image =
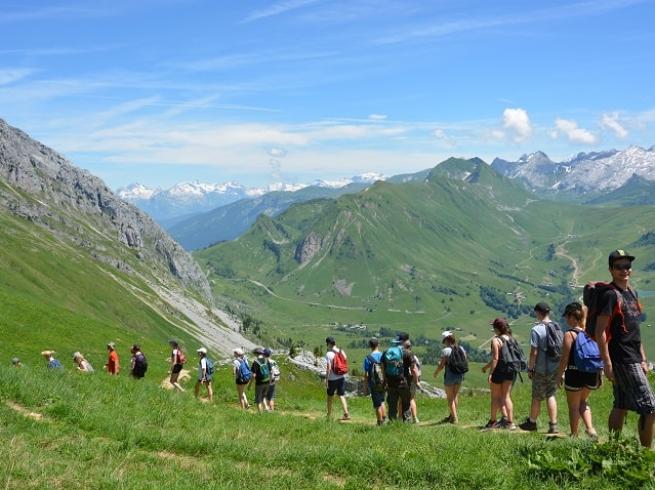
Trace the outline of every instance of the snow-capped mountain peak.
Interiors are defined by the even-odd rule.
[[[370,172],[356,176],[334,180],[326,180],[322,179],[314,181],[312,185],[325,188],[341,188],[354,183],[366,184],[373,183],[380,180],[386,180],[386,177],[382,174]]]
[[[117,194],[121,199],[130,200],[142,200],[140,199],[148,200],[162,189],[156,188],[150,188],[141,184],[137,183],[133,183],[123,188],[118,189]]]

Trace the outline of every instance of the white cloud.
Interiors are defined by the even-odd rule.
[[[579,127],[576,121],[557,118],[555,122],[555,130],[550,134],[554,137],[558,137],[562,135],[566,136],[571,142],[586,144],[590,144],[591,145],[597,143],[598,139],[594,134],[587,130]]]
[[[269,149],[268,154],[273,158],[277,159],[285,157],[287,155],[287,151],[283,148],[275,147]]]
[[[491,130],[490,135],[492,139],[497,140],[503,140],[505,137],[505,132],[501,130],[497,129],[493,129],[495,130]]]
[[[506,108],[503,113],[503,125],[506,130],[513,132],[514,140],[517,142],[523,142],[532,136],[533,130],[527,111],[521,108]]]
[[[448,148],[452,148],[456,146],[455,140],[448,135],[442,128],[438,128],[433,131],[434,137],[441,142],[444,146]]]
[[[600,122],[601,125],[604,129],[612,131],[616,136],[622,139],[628,137],[628,132],[625,128],[619,121],[619,115],[616,111],[612,113],[606,113],[602,115]]]
[[[27,68],[10,68],[8,69],[0,69],[0,86],[7,85],[15,82],[25,78],[32,74],[35,70]]]
[[[381,121],[386,120],[388,116],[383,114],[370,114],[368,117],[368,119],[376,121]]]

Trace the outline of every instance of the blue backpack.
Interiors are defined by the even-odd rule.
[[[585,331],[579,331],[573,346],[573,359],[577,370],[586,373],[597,373],[603,369],[603,362],[601,358],[598,345]]]
[[[389,348],[384,354],[385,364],[385,375],[391,378],[400,378],[403,373],[403,353],[401,348],[397,346]]]
[[[215,368],[214,367],[214,363],[211,359],[207,358],[206,359],[206,375],[207,377],[211,377],[214,373]]]
[[[252,377],[252,373],[245,359],[241,358],[239,361],[239,369],[237,375],[237,380],[240,384],[244,384],[250,381],[251,377]]]

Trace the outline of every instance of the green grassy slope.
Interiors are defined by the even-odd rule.
[[[66,362],[71,353],[78,350],[88,355],[97,369],[104,365],[105,345],[110,339],[118,343],[120,354],[126,356],[132,343],[139,342],[146,348],[164,353],[168,338],[179,337],[189,346],[196,345],[189,334],[184,333],[175,325],[183,319],[160,301],[144,282],[111,266],[92,259],[87,252],[77,249],[58,239],[41,227],[0,211],[0,335],[3,340],[3,349],[7,356],[32,357],[43,349],[55,349]],[[155,363],[164,363],[165,354],[160,358],[152,358]]]
[[[606,279],[606,258],[608,251],[633,243],[655,223],[654,208],[600,208],[536,200],[533,196],[495,173],[481,161],[451,159],[437,166],[424,182],[396,185],[379,183],[364,192],[331,201],[316,201],[294,206],[276,219],[261,217],[248,233],[238,240],[197,252],[195,256],[210,274],[215,293],[222,301],[237,303],[265,322],[270,338],[288,335],[316,347],[336,323],[365,323],[372,333],[385,326],[437,338],[442,328],[461,328],[461,335],[479,346],[489,338],[488,322],[493,316],[514,315],[517,334],[525,340],[531,321],[525,314],[535,302],[544,298],[557,307],[581,292],[568,286],[575,280]],[[654,273],[637,270],[634,283],[642,290],[649,290]],[[641,265],[655,260],[655,248],[648,246],[635,249]],[[305,263],[298,260],[304,242],[321,246]],[[493,288],[494,300],[485,302],[481,296],[481,287]],[[647,313],[653,311],[654,302],[644,298]],[[655,337],[646,331],[646,340]]]
[[[612,457],[607,457],[607,468],[594,475],[564,471],[556,480],[529,467],[527,456],[557,450],[563,467],[577,454],[589,454],[593,447],[585,438],[548,440],[541,434],[497,432],[481,432],[476,428],[488,419],[488,395],[463,396],[460,402],[460,427],[436,425],[446,412],[446,401],[419,398],[420,425],[392,424],[382,428],[375,427],[369,398],[349,398],[353,423],[326,422],[322,389],[317,379],[282,362],[283,375],[278,390],[278,413],[261,415],[237,411],[234,384],[224,367],[218,374],[214,404],[196,402],[190,393],[166,392],[157,386],[163,371],[155,369],[139,382],[123,377],[115,378],[100,374],[84,376],[69,372],[49,373],[40,365],[17,370],[7,367],[5,357],[0,368],[0,439],[0,482],[7,488],[249,488],[257,487],[294,488],[564,488],[630,488],[629,484],[611,472]],[[611,403],[611,389],[605,387],[593,395],[594,416],[602,441],[607,439],[603,421]],[[525,415],[529,402],[529,384],[517,384],[514,395],[517,417]],[[625,435],[634,439],[636,417],[629,417]],[[566,431],[566,408],[560,409],[560,427]],[[624,463],[620,470],[629,476],[633,469]],[[40,421],[29,416],[30,412],[44,416]],[[545,426],[544,416],[538,421]],[[561,391],[560,406],[564,407]]]

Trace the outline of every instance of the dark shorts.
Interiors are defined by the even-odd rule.
[[[266,397],[267,392],[269,387],[269,383],[262,383],[264,384],[256,385],[255,388],[255,403],[258,404],[263,402]]]
[[[345,396],[345,378],[343,377],[336,380],[328,380],[327,391],[327,396],[334,396],[335,392],[339,396]]]
[[[376,391],[373,386],[372,383],[369,383],[369,392],[370,392],[373,405],[373,408],[376,409],[380,407],[384,402],[385,396],[385,392],[383,391]]]
[[[250,382],[248,381],[241,381],[238,379],[236,379],[236,384],[239,385],[246,385]]]
[[[564,386],[565,390],[573,392],[582,390],[584,388],[591,390],[597,390],[602,384],[600,372],[596,373],[589,373],[580,371],[576,369],[571,369],[570,367],[565,371]]]
[[[175,364],[174,366],[173,364],[172,373],[175,374],[179,374],[183,368],[183,365],[181,364]]]
[[[268,389],[266,393],[266,398],[269,402],[270,401],[275,399],[276,388],[276,384],[272,383],[273,384],[270,384]]]
[[[646,415],[655,413],[655,399],[653,391],[643,370],[640,364],[637,363],[633,364],[613,364],[613,369],[615,380],[613,384],[614,400],[614,409],[635,411],[641,415]]]
[[[507,381],[515,382],[517,376],[516,373],[512,373],[500,372],[495,369],[491,376],[491,382],[494,384],[501,384]]]
[[[464,374],[456,373],[451,371],[447,366],[444,373],[444,385],[447,386],[461,385],[463,381]]]

